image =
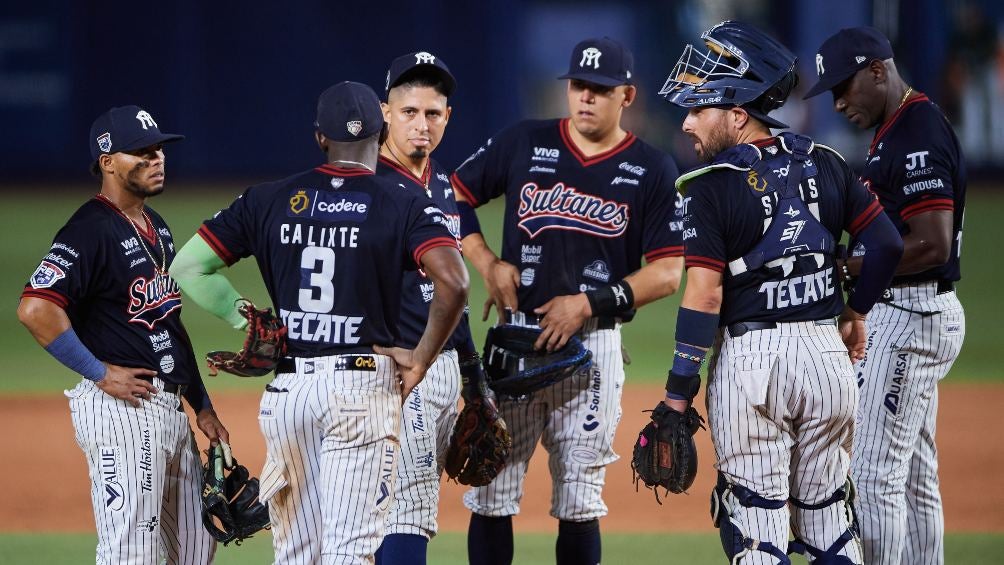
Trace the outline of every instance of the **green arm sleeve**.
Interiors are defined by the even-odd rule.
[[[201,307],[230,324],[234,329],[243,330],[248,321],[237,311],[237,302],[241,296],[228,279],[217,271],[226,266],[224,262],[197,233],[178,251],[169,270],[171,277],[176,281],[183,291]]]

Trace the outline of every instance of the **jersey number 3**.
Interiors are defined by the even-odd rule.
[[[332,309],[334,304],[334,291],[333,278],[335,270],[335,253],[333,249],[325,247],[305,247],[301,254],[301,287],[298,294],[298,305],[303,312],[329,313]]]

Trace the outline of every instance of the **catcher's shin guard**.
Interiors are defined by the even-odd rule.
[[[757,507],[772,510],[777,510],[785,507],[787,501],[767,499],[747,488],[729,481],[723,473],[718,472],[718,481],[711,494],[711,515],[714,524],[719,530],[723,549],[732,565],[737,565],[742,557],[753,551],[765,552],[777,558],[778,565],[792,565],[787,552],[771,542],[751,538],[747,533],[747,528],[734,518],[736,505],[741,505],[747,508]]]
[[[842,504],[845,518],[848,525],[847,529],[825,550],[813,546],[798,537],[792,541],[789,547],[789,553],[796,553],[813,557],[813,563],[819,565],[856,565],[852,558],[838,553],[850,542],[860,547],[857,522],[853,506],[855,494],[853,483],[849,477],[844,487],[837,489],[829,498],[814,504],[808,504],[793,497],[788,500],[801,512],[823,510],[835,504]],[[861,554],[860,549],[857,554]]]

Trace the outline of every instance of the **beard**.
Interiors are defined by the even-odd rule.
[[[428,149],[423,147],[424,148],[414,148],[411,152],[406,155],[412,159],[422,159],[428,156],[429,152]]]
[[[143,178],[146,174],[149,167],[149,162],[144,161],[139,163],[127,173],[125,186],[126,190],[137,197],[145,198],[161,194],[164,190],[164,184],[163,180],[150,180]]]
[[[697,137],[692,135],[692,138],[700,144],[694,149],[700,161],[711,162],[716,155],[735,144],[728,134],[728,131],[724,123],[721,123],[708,131],[707,138],[703,140]]]

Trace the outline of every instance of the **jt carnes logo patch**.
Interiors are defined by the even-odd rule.
[[[583,232],[606,238],[614,238],[623,234],[627,228],[630,215],[629,205],[623,203],[606,200],[600,197],[583,193],[560,182],[549,189],[539,187],[536,182],[525,183],[520,192],[520,202],[518,210],[518,226],[532,238],[549,229],[557,229]]]
[[[142,324],[149,330],[153,330],[157,322],[165,318],[172,312],[182,307],[180,289],[176,282],[167,274],[158,273],[152,278],[138,277],[129,285],[130,293],[127,313],[131,316],[130,323]]]

